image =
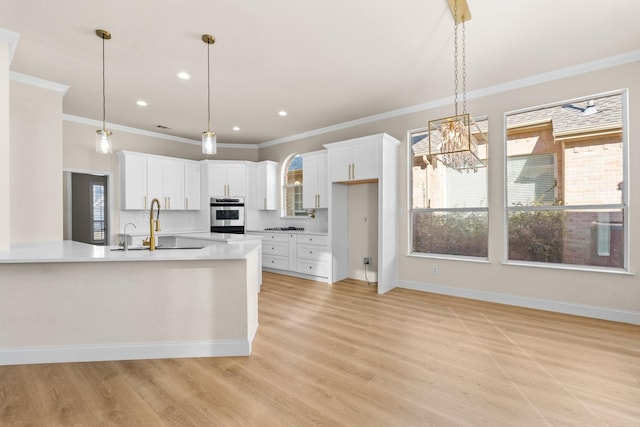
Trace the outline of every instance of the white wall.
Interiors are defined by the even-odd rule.
[[[63,204],[62,189],[62,98],[64,93],[11,80],[10,87],[10,199],[10,244],[29,242],[62,240],[63,230],[62,208]]]
[[[407,151],[406,134],[408,130],[425,127],[430,119],[447,116],[453,113],[451,105],[394,115],[369,123],[309,137],[288,143],[260,148],[260,160],[282,161],[288,153],[313,151],[321,148],[323,144],[384,132],[401,140],[399,163],[399,218],[398,281],[401,286],[476,298],[624,321],[640,323],[640,278],[637,274],[640,260],[635,256],[640,250],[640,216],[636,210],[640,207],[635,201],[640,199],[640,186],[633,186],[633,182],[640,182],[640,145],[634,143],[635,136],[640,134],[640,121],[636,119],[640,110],[640,61],[584,72],[588,67],[577,67],[579,73],[565,78],[570,72],[560,72],[555,80],[548,76],[504,85],[491,91],[485,90],[468,99],[468,111],[477,116],[487,115],[489,119],[489,188],[490,234],[489,263],[408,256],[408,224]],[[610,91],[629,87],[629,131],[630,211],[632,215],[629,221],[629,274],[603,273],[508,265],[503,264],[504,250],[504,226],[503,222],[504,192],[503,160],[504,152],[503,114],[508,111]],[[438,266],[439,275],[432,274],[433,266]]]
[[[378,183],[365,183],[348,186],[348,215],[349,229],[348,274],[350,278],[372,282],[377,282],[378,252]],[[368,268],[366,279],[364,270],[363,259],[366,255],[372,258],[372,265]]]
[[[10,201],[10,108],[9,99],[10,95],[9,74],[10,59],[9,46],[8,42],[0,37],[0,200],[5,201]],[[0,251],[8,250],[10,245],[10,203],[0,203]]]

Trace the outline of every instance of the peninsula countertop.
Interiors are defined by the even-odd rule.
[[[200,248],[172,249],[165,249],[153,251],[145,250],[130,250],[126,252],[119,250],[117,246],[97,246],[68,240],[51,242],[13,244],[9,251],[0,251],[0,264],[39,263],[109,262],[146,261],[173,261],[246,259],[251,252],[260,248],[260,239],[248,239],[236,244],[213,244]]]

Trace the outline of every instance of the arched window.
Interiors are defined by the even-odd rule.
[[[283,202],[282,213],[284,217],[302,216],[306,215],[303,205],[303,170],[302,165],[303,161],[301,155],[291,154],[284,163],[282,174],[282,198]]]

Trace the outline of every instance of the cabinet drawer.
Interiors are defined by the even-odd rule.
[[[289,247],[287,242],[280,242],[264,241],[262,245],[262,249],[263,253],[267,254],[278,255],[288,257],[289,253]]]
[[[284,256],[281,256],[266,254],[263,253],[262,260],[262,264],[263,268],[270,268],[286,270],[288,269],[288,257]]]
[[[307,244],[298,244],[296,248],[296,257],[299,259],[320,261],[327,262],[329,261],[329,254],[328,250],[326,246],[313,245]]]
[[[308,260],[297,260],[297,272],[317,276],[328,277],[329,264],[325,262],[316,261]]]
[[[266,244],[269,242],[288,242],[289,236],[288,234],[284,233],[265,233],[263,234],[264,236],[263,243]]]
[[[328,245],[328,236],[316,235],[298,235],[297,238],[297,242],[312,245],[321,245],[325,246]]]

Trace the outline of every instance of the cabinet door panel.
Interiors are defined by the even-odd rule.
[[[201,197],[200,193],[201,185],[201,169],[199,163],[192,162],[188,162],[184,164],[185,178],[185,209],[190,210],[200,210],[201,206]]]
[[[326,154],[318,157],[318,161],[317,168],[318,166],[317,181],[318,208],[328,208],[328,181],[329,183],[328,174],[328,159]]]
[[[303,157],[303,209],[312,209],[317,208],[318,182],[318,156]]]
[[[151,157],[147,158],[147,186],[148,206],[150,206],[153,199],[157,198],[162,209],[166,209],[164,190],[164,160]]]
[[[147,209],[147,158],[143,156],[125,154],[120,158],[121,164],[121,208],[125,210],[140,210]]]
[[[352,180],[363,180],[379,178],[379,145],[377,141],[363,143],[353,148]]]
[[[209,165],[209,173],[208,177],[209,185],[209,197],[222,197],[226,195],[225,191],[227,182],[226,173],[226,169],[224,165]]]
[[[351,158],[351,148],[342,148],[340,149],[334,149],[329,151],[329,174],[331,182],[342,182],[350,180]]]
[[[243,165],[226,165],[227,174],[228,196],[246,196],[246,167]]]
[[[165,159],[164,164],[164,196],[167,209],[176,210],[185,210],[184,185],[184,162],[180,160]]]

